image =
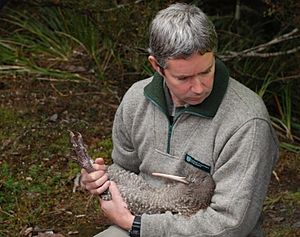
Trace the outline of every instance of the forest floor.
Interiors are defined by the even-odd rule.
[[[75,177],[79,170],[77,166],[70,158],[72,154],[68,131],[72,130],[81,132],[87,145],[91,156],[95,158],[101,156],[106,158],[107,163],[110,163],[109,155],[112,147],[110,137],[113,118],[116,109],[124,92],[130,83],[124,83],[118,86],[105,84],[98,81],[90,82],[42,80],[37,79],[9,78],[2,76],[0,80],[0,202],[0,236],[40,236],[51,231],[59,236],[91,236],[106,227],[108,223],[102,215],[98,204],[98,200],[82,190],[73,191]],[[267,236],[300,236],[300,155],[281,150],[281,154],[273,175],[264,208],[264,224]]]

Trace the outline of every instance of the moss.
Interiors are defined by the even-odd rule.
[[[278,227],[274,226],[271,231],[267,233],[267,236],[270,237],[287,237],[287,236],[291,237],[295,237],[299,236],[299,231],[295,230],[297,229],[292,229],[289,227],[288,226],[284,227]]]
[[[111,163],[111,155],[113,147],[111,136],[107,138],[101,139],[96,142],[97,143],[92,144],[90,148],[91,152],[91,156],[94,158],[96,158],[100,157],[104,158],[106,163],[109,164]]]

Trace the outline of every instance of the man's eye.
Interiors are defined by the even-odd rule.
[[[208,70],[201,73],[202,75],[206,75],[210,73],[211,71],[211,69]]]
[[[202,72],[198,75],[202,76],[200,75],[206,75],[210,73],[210,69],[209,71]]]
[[[187,80],[191,77],[178,77],[177,79],[181,81]]]

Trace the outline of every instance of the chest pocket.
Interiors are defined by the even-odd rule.
[[[194,158],[190,155],[186,154],[185,156],[180,157],[174,156],[156,149],[152,153],[151,157],[143,160],[140,166],[140,174],[146,181],[154,186],[158,187],[165,184],[165,180],[159,177],[152,176],[152,173],[156,172],[168,174],[181,176],[185,176],[192,172],[199,170],[206,171],[204,172],[210,173],[210,166],[199,161]]]
[[[161,184],[165,184],[164,179],[157,177],[153,176],[152,173],[156,172],[175,175],[182,176],[186,175],[187,171],[186,168],[191,165],[184,161],[183,157],[177,157],[161,151],[157,149],[153,149],[151,157],[143,160],[140,166],[140,176],[141,174],[146,181],[155,186],[160,186]]]
[[[186,153],[184,161],[191,165],[205,172],[210,173],[211,171],[211,166],[210,166],[206,164],[201,162],[202,161],[197,160],[190,155]]]

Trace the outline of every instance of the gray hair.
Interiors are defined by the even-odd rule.
[[[207,52],[217,52],[217,36],[214,25],[205,13],[196,6],[182,3],[176,3],[158,12],[156,16],[151,23],[150,28],[149,53],[155,57],[161,67],[166,68],[166,60],[173,58],[187,58],[195,53],[205,54]]]

